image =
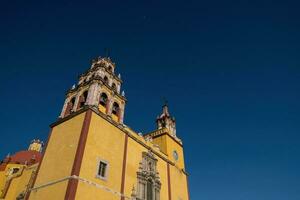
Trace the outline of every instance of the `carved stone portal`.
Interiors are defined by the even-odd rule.
[[[155,158],[153,153],[150,151],[146,152],[142,152],[142,160],[139,164],[139,168],[137,174],[137,187],[136,192],[134,188],[132,196],[133,197],[138,200],[159,200],[160,198],[160,192],[161,184],[158,171],[157,171],[156,167],[157,163],[157,159]]]

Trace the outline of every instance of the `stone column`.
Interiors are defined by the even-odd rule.
[[[95,100],[94,101],[96,106],[98,107],[99,105],[100,99],[101,89],[101,85],[100,87],[99,83],[96,91]]]
[[[97,98],[97,94],[99,86],[98,83],[93,83],[90,87],[88,91],[88,95],[87,100],[85,104],[86,105],[97,105],[96,98]]]
[[[113,81],[112,79],[114,78],[110,76],[112,75],[108,74],[107,73],[108,80],[108,84],[111,88]]]
[[[120,84],[117,84],[117,91],[119,95],[120,93],[121,88]]]
[[[113,99],[114,97],[113,96],[109,96],[108,101],[106,107],[106,114],[110,116],[112,113],[112,109]]]
[[[76,95],[75,103],[74,103],[72,111],[75,112],[77,109],[79,101],[80,95],[78,92]]]
[[[62,109],[61,113],[59,117],[62,118],[64,117],[64,114],[66,110],[69,100],[69,98],[66,98]]]
[[[120,106],[119,117],[119,123],[123,124],[125,109],[125,105],[123,102]]]

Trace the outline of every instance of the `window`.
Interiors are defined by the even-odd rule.
[[[116,92],[117,90],[116,84],[114,82],[112,85],[112,90]]]
[[[110,65],[108,68],[108,71],[112,72],[112,67]]]
[[[106,107],[108,99],[107,95],[104,93],[103,92],[100,96],[100,103],[99,101],[100,105],[101,105],[105,107]]]
[[[65,116],[69,115],[72,111],[73,108],[75,104],[75,99],[77,98],[74,97],[68,102],[67,107],[65,112]]]
[[[98,163],[98,165],[97,178],[103,179],[105,180],[107,179],[108,169],[108,163],[106,161],[100,160]]]
[[[118,115],[119,111],[119,104],[115,102],[114,103],[112,108],[112,112],[114,115]]]
[[[14,174],[18,172],[19,170],[19,168],[13,168],[12,170],[12,174]]]
[[[107,164],[103,162],[100,161],[98,172],[98,175],[101,177],[105,177]]]
[[[108,78],[106,75],[104,78],[104,83],[108,85],[108,81],[109,83]]]
[[[86,91],[84,91],[82,95],[81,95],[79,99],[79,103],[78,107],[81,108],[84,106],[87,99],[88,93],[87,89]]]
[[[179,157],[177,151],[175,149],[173,152],[173,157],[177,162]]]

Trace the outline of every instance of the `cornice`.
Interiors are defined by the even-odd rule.
[[[67,96],[71,93],[73,93],[79,90],[84,87],[89,85],[93,83],[98,83],[102,85],[104,85],[110,90],[115,94],[113,95],[117,95],[118,97],[126,102],[127,102],[127,101],[126,97],[121,95],[117,92],[114,91],[113,88],[106,83],[104,81],[100,76],[94,76],[96,77],[92,77],[89,81],[82,83],[81,84],[76,86],[74,89],[70,89],[66,91],[65,95]]]
[[[173,137],[175,136],[170,135],[169,130],[168,132],[167,128],[164,128],[160,129],[153,131],[149,133],[147,133],[144,135],[145,137],[148,136],[152,137],[154,139],[164,135],[167,135],[174,141],[179,145],[182,147],[183,147],[183,145],[181,141],[178,141],[180,140]]]
[[[79,79],[84,76],[86,76],[91,72],[97,71],[98,69],[103,68],[108,74],[112,75],[115,79],[121,83],[123,83],[122,79],[121,79],[114,73],[110,71],[104,66],[97,64],[99,65],[89,69],[83,73],[78,76]]]

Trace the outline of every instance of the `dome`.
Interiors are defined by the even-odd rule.
[[[29,150],[25,150],[27,151],[20,151],[11,156],[7,156],[0,164],[0,171],[4,170],[7,164],[16,164],[29,165],[29,166],[40,162],[43,154],[37,151]]]
[[[10,159],[9,163],[24,164],[31,165],[40,162],[42,155],[40,152],[31,150],[26,150],[28,151],[22,151],[18,152],[10,157]]]

